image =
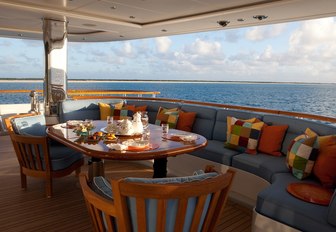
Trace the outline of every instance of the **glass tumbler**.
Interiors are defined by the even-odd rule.
[[[169,124],[167,124],[163,123],[162,125],[161,123],[162,131],[162,136],[163,138],[167,139],[169,131]]]

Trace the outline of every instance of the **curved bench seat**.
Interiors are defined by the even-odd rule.
[[[310,128],[320,135],[325,135],[336,134],[336,127],[324,123],[287,116],[239,110],[228,109],[215,106],[208,106],[184,103],[185,102],[171,102],[156,100],[141,100],[127,100],[127,104],[131,105],[140,106],[147,105],[147,109],[150,123],[154,123],[158,111],[161,106],[167,108],[178,108],[187,112],[196,112],[196,118],[193,125],[192,132],[202,135],[208,139],[208,146],[200,150],[194,151],[191,155],[222,165],[234,167],[235,169],[242,170],[242,173],[248,172],[267,181],[271,184],[259,192],[256,202],[256,214],[262,215],[266,219],[282,225],[289,225],[289,231],[295,231],[295,228],[304,231],[336,231],[336,196],[329,207],[311,204],[297,199],[286,192],[286,187],[289,183],[301,181],[291,175],[286,165],[285,156],[278,157],[260,153],[252,155],[229,149],[224,147],[224,142],[226,141],[227,121],[227,116],[231,116],[242,119],[257,118],[268,124],[275,125],[289,125],[283,141],[281,151],[286,154],[289,145],[293,139],[304,132],[306,128]],[[100,100],[83,100],[85,101],[63,102],[62,109],[67,111],[61,113],[60,119],[64,122],[69,116],[74,105],[78,104],[82,108],[89,109],[96,109],[96,113],[91,113],[97,120],[99,117],[99,108],[97,104]],[[255,231],[271,231],[270,228],[255,227]],[[317,182],[312,176],[302,182]],[[233,184],[239,185],[241,183],[235,183],[240,178],[238,172]],[[240,188],[248,188],[254,184],[249,182],[246,186],[240,186]],[[81,114],[81,118],[70,118],[73,119],[85,119],[89,116]],[[277,225],[272,229],[277,230],[282,227]],[[72,115],[78,116],[78,113]],[[247,189],[243,191],[251,191]]]
[[[299,182],[294,176],[289,173],[276,173],[274,176],[272,185],[263,190],[258,194],[258,198],[255,210],[260,214],[303,231],[315,231],[332,232],[336,231],[336,228],[332,225],[328,223],[328,213],[329,207],[305,202],[294,197],[287,192],[286,188],[288,184]],[[306,180],[302,180],[303,183],[316,183],[316,181],[311,178]]]

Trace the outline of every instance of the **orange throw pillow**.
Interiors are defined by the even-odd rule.
[[[142,112],[140,111],[146,111],[147,109],[147,105],[142,105],[144,106],[139,106],[135,107],[134,113],[135,112],[140,112],[138,111]]]
[[[281,150],[282,143],[287,129],[288,129],[288,125],[275,125],[271,126],[265,125],[262,131],[261,137],[259,142],[258,151],[261,152],[275,156],[280,156],[282,155]]]
[[[196,112],[185,112],[180,110],[179,112],[179,116],[176,128],[180,130],[186,131],[191,133],[192,129],[196,116]]]
[[[318,178],[323,186],[327,188],[335,188],[336,186],[336,144],[332,144],[334,145],[326,146],[321,146],[319,152],[317,159],[314,166],[313,171],[314,175]]]

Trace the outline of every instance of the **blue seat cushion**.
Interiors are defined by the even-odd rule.
[[[83,158],[83,155],[80,153],[63,145],[59,144],[61,145],[50,146],[49,151],[50,149],[50,153],[52,168],[53,171],[56,171],[64,169],[68,167],[77,161]]]
[[[284,156],[278,157],[265,154],[261,153],[258,153],[255,155],[243,153],[238,155],[233,156],[232,162],[232,166],[241,169],[259,176],[263,178],[271,183],[273,182],[272,178],[275,173],[285,173],[289,172],[288,168],[287,168]]]
[[[230,149],[224,147],[224,142],[215,140],[208,140],[208,144],[205,148],[197,150],[191,153],[192,155],[205,159],[209,160],[226,165],[232,166],[231,165],[233,156],[237,155],[240,153],[238,151]]]
[[[295,228],[304,231],[320,231],[327,232],[336,231],[336,227],[327,222],[328,210],[328,206],[323,206],[306,202],[295,197],[288,193],[286,189],[288,184],[300,182],[301,183],[317,183],[314,179],[310,178],[301,181],[296,178],[290,173],[279,173],[274,175],[274,183],[259,193],[257,199],[256,210],[258,213]]]
[[[109,200],[113,199],[113,196],[111,184],[102,176],[95,176],[97,177],[93,177],[92,181],[90,185],[90,186],[94,192],[95,192],[101,196]]]
[[[11,122],[12,123],[14,132],[18,134],[24,135],[29,134],[27,135],[40,136],[45,136],[46,134],[46,123],[44,115],[38,115],[34,116],[31,116],[19,118],[13,118]]]

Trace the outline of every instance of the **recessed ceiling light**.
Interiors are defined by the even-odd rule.
[[[263,20],[267,18],[268,18],[268,16],[262,15],[257,15],[253,16],[254,19]]]
[[[219,20],[221,21],[217,21],[217,22],[220,26],[225,27],[230,23],[230,21],[224,20]]]

